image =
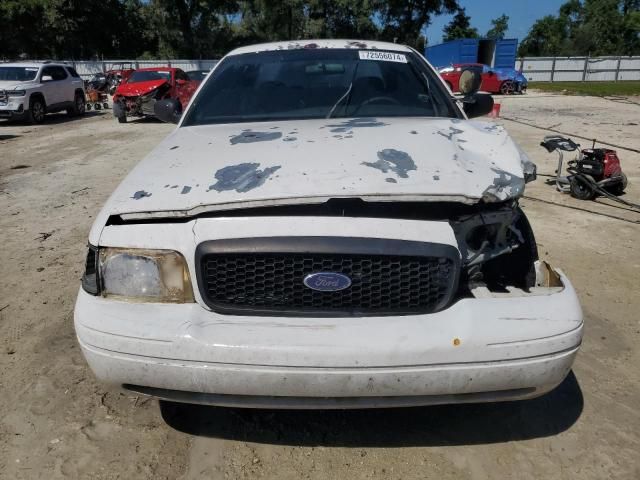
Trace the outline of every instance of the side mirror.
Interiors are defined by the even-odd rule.
[[[471,70],[464,70],[461,74],[459,80],[459,89],[460,93],[466,97],[474,95],[480,88],[482,80],[481,75],[477,71]]]
[[[485,115],[492,111],[494,105],[494,101],[492,95],[487,93],[475,93],[474,95],[465,99],[463,105],[464,110],[468,118],[473,118]]]
[[[154,106],[154,113],[157,118],[164,122],[169,123],[173,123],[177,124],[181,118],[182,110],[180,102],[176,99],[157,100]]]
[[[41,81],[44,82],[52,81],[53,79],[54,78],[50,75],[44,75],[41,77]]]

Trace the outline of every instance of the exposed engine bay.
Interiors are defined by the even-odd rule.
[[[142,95],[136,96],[126,96],[122,97],[118,100],[118,104],[125,110],[128,116],[135,116],[154,115],[154,106],[156,101],[169,98],[171,88],[170,83],[166,82],[151,91]]]
[[[416,220],[433,220],[448,221],[455,234],[460,252],[462,269],[460,277],[459,292],[461,296],[471,296],[474,289],[487,288],[492,292],[507,292],[509,287],[525,291],[536,286],[536,272],[535,265],[538,259],[537,249],[533,232],[527,219],[516,200],[506,202],[469,205],[450,202],[368,202],[358,199],[347,199],[335,198],[320,204],[311,204],[257,207],[203,213],[194,217],[172,218],[151,218],[147,220],[125,220],[116,215],[110,217],[106,225],[119,225],[143,223],[160,223],[192,220],[192,218],[286,216],[324,216],[386,218]]]

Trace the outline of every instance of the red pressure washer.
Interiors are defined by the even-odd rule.
[[[626,204],[626,202],[616,197],[622,195],[627,185],[627,177],[622,171],[619,159],[615,150],[603,148],[595,148],[595,139],[591,148],[579,151],[577,158],[568,162],[566,170],[569,175],[563,176],[562,172],[563,166],[563,152],[579,150],[580,145],[567,138],[556,135],[545,136],[540,144],[549,152],[558,151],[559,157],[555,180],[550,181],[555,184],[558,191],[569,193],[574,197],[583,200],[591,200],[599,194]]]

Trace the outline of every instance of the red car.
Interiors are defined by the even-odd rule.
[[[167,67],[155,67],[136,70],[124,81],[117,87],[113,99],[113,109],[114,115],[120,123],[125,123],[128,117],[154,116],[154,105],[157,100],[176,98],[184,109],[201,82],[191,80],[182,69]]]
[[[439,70],[440,75],[450,88],[453,93],[459,91],[459,81],[462,71],[467,70],[474,70],[481,74],[482,79],[481,90],[491,93],[511,94],[514,90],[515,86],[513,79],[505,77],[500,71],[497,71],[483,64],[473,63],[465,64],[454,64],[448,67],[443,68]]]

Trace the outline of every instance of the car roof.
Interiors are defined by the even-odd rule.
[[[136,69],[135,71],[174,71],[179,69],[175,67],[167,67],[169,66],[164,67],[160,66],[161,67],[149,67]]]
[[[18,67],[35,68],[39,68],[42,66],[54,66],[69,67],[73,66],[64,63],[52,62],[12,62],[10,63],[0,63],[0,67]]]
[[[255,53],[267,51],[287,50],[296,49],[311,49],[315,48],[338,49],[383,50],[401,52],[412,52],[412,49],[404,45],[378,41],[339,39],[311,39],[307,40],[286,41],[257,44],[237,48],[230,52],[229,55],[237,55],[249,53]]]

